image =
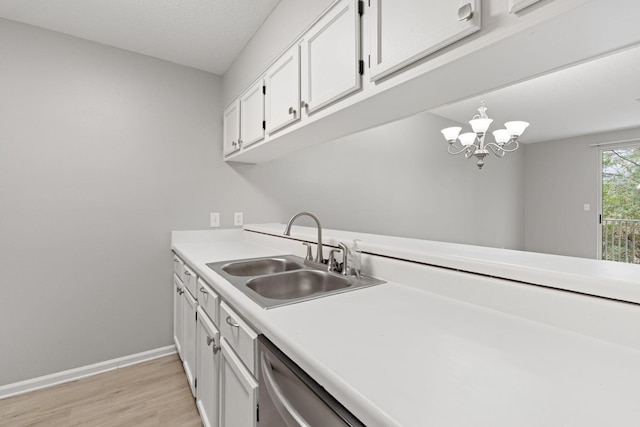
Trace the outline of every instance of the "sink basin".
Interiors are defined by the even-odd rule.
[[[349,287],[351,284],[348,279],[322,271],[310,270],[302,270],[283,274],[259,277],[251,279],[245,285],[263,297],[280,300],[287,300],[307,297],[315,294],[319,294],[333,291]]]
[[[288,271],[299,270],[303,268],[303,264],[284,258],[262,258],[244,261],[232,262],[222,266],[222,270],[232,276],[255,276],[269,274],[279,273]]]
[[[346,276],[317,269],[304,264],[304,259],[294,255],[280,255],[275,256],[247,259],[240,259],[214,262],[205,264],[237,289],[263,308],[268,309],[282,306],[384,283],[384,281],[363,275],[362,277]]]

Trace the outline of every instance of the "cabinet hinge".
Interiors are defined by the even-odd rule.
[[[266,95],[266,85],[263,85],[262,91],[263,89],[263,94]]]
[[[363,60],[359,60],[359,74],[362,75],[364,74],[364,62]]]
[[[256,405],[256,420],[257,422],[261,421],[259,419],[259,405],[260,404]]]
[[[263,130],[266,130],[266,121],[264,121],[263,120],[262,125]]]
[[[364,11],[364,2],[363,0],[359,0],[358,3],[358,13],[361,17],[363,15]]]

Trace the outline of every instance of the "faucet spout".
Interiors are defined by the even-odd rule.
[[[315,260],[316,263],[323,263],[324,258],[322,248],[322,230],[320,222],[317,216],[310,212],[299,212],[292,217],[287,224],[283,235],[290,236],[291,228],[293,224],[296,219],[302,216],[308,216],[312,218],[316,222],[317,228],[317,250]]]

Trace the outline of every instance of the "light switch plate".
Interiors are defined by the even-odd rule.
[[[243,212],[235,212],[234,215],[234,226],[242,226],[243,224]]]
[[[218,212],[214,212],[216,213],[210,213],[210,227],[219,227],[220,225],[220,213]]]

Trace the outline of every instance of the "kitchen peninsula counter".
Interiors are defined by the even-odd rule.
[[[529,285],[494,277],[512,267],[469,274],[471,264],[477,263],[485,248],[459,248],[454,245],[329,230],[323,230],[328,246],[355,238],[362,239],[364,272],[388,281],[384,284],[267,310],[261,308],[205,265],[210,262],[293,253],[304,257],[303,241],[315,241],[315,228],[294,227],[291,239],[278,236],[284,224],[246,226],[244,230],[173,232],[171,248],[238,310],[243,317],[275,344],[368,426],[569,426],[633,425],[640,417],[640,408],[636,403],[640,391],[640,309],[638,305]],[[538,267],[543,277],[554,277],[554,270],[563,267],[562,258]],[[628,270],[623,268],[604,285],[629,285]],[[451,264],[440,267],[424,260],[438,256]],[[489,259],[502,250],[487,250]],[[557,272],[556,282],[563,282],[562,272]],[[435,255],[423,248],[431,244]]]

